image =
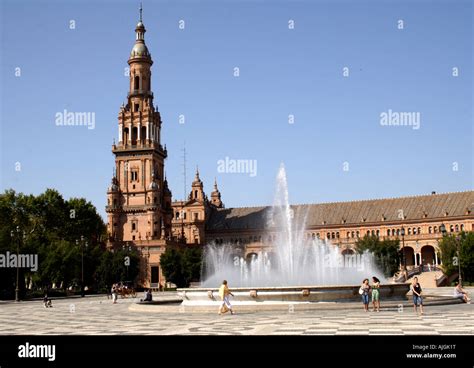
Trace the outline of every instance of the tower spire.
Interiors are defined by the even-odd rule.
[[[142,4],[140,1],[139,16],[139,21],[142,22]]]

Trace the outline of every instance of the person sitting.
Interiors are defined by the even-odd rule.
[[[140,300],[142,302],[151,302],[152,300],[152,294],[151,289],[147,289],[149,290],[146,290],[145,294],[145,298]]]
[[[43,299],[44,307],[47,308],[49,307],[52,308],[52,303],[51,299],[49,299],[47,294],[46,292]]]
[[[466,303],[470,303],[470,298],[469,300],[468,293],[462,288],[462,284],[460,282],[456,282],[455,284],[454,293],[454,297],[461,299],[462,301]]]

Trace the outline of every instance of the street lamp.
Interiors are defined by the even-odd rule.
[[[16,226],[16,231],[12,230],[10,234],[13,242],[14,237],[16,232],[18,237],[17,242],[17,257],[16,262],[17,270],[16,277],[15,296],[15,301],[18,302],[20,301],[19,296],[19,252],[20,240],[19,236],[20,234],[20,230],[19,226]]]
[[[84,244],[87,249],[88,245],[88,241],[84,241],[84,236],[81,235],[81,240],[80,238],[81,246],[81,297],[83,297],[85,296],[84,285]],[[79,245],[79,240],[76,239],[76,245]]]
[[[405,247],[404,242],[405,231],[404,227],[401,228],[402,244],[402,254],[404,269],[405,280],[407,280],[408,279],[406,263]]]

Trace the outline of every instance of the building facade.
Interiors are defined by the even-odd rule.
[[[160,265],[161,254],[169,247],[182,245],[193,246],[202,246],[209,243],[222,244],[227,243],[234,244],[244,257],[256,257],[261,250],[270,251],[280,232],[268,220],[272,207],[225,208],[216,181],[209,200],[204,190],[204,184],[197,170],[187,200],[174,202],[164,173],[167,150],[161,143],[162,120],[154,101],[151,85],[151,67],[153,62],[145,42],[145,29],[140,13],[140,20],[135,29],[136,39],[128,60],[130,68],[129,90],[126,103],[120,107],[118,119],[118,142],[111,147],[115,158],[115,169],[111,184],[107,192],[107,211],[108,246],[111,250],[123,247],[135,247],[141,255],[139,285],[145,287],[157,287],[165,282]],[[353,253],[356,240],[367,234],[375,235],[385,239],[400,239],[408,268],[420,265],[440,265],[440,253],[438,242],[442,235],[439,227],[444,224],[449,232],[474,231],[474,191],[348,202],[299,205],[292,206],[295,220],[305,219],[305,234],[307,239],[319,239],[329,241],[344,253]]]

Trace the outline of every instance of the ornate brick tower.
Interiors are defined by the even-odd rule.
[[[166,146],[160,144],[161,118],[158,109],[153,103],[153,93],[151,89],[151,67],[153,62],[145,42],[144,36],[146,31],[142,19],[142,10],[140,6],[140,19],[135,29],[136,39],[128,61],[130,68],[130,81],[126,104],[121,106],[118,118],[118,143],[113,145],[112,150],[115,156],[115,173],[108,191],[108,204],[106,208],[108,219],[109,247],[114,248],[128,246],[137,247],[142,256],[141,267],[140,284],[146,287],[153,287],[164,281],[159,264],[159,257],[170,241],[172,213],[171,204],[171,192],[164,177],[164,161],[167,156]]]

